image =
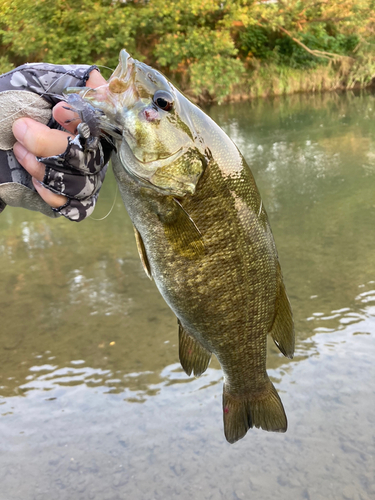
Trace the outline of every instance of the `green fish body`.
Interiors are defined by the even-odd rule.
[[[113,158],[113,167],[124,203],[134,225],[138,249],[145,271],[155,282],[161,294],[178,319],[179,327],[179,353],[181,364],[187,374],[201,375],[207,369],[212,352],[218,358],[224,372],[223,409],[225,436],[230,443],[237,441],[253,426],[267,430],[284,432],[288,425],[282,403],[266,372],[266,345],[269,332],[283,354],[292,358],[294,349],[294,334],[292,314],[284,286],[276,249],[266,212],[251,172],[240,152],[228,137],[207,115],[184,96],[160,73],[130,57],[122,50],[119,65],[106,86],[85,96],[93,106],[104,112],[102,128],[114,137],[117,152]]]

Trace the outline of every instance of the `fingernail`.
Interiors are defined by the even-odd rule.
[[[39,191],[39,189],[43,188],[43,186],[42,182],[38,180],[34,177],[32,177],[32,181],[34,186],[37,191]]]
[[[13,149],[14,154],[17,160],[21,163],[22,161],[28,153],[27,149],[19,143],[18,142],[14,144]]]
[[[19,119],[14,122],[12,130],[14,135],[18,141],[22,142],[26,133],[28,128],[27,124],[24,119]]]

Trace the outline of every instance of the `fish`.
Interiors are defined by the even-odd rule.
[[[125,206],[134,226],[136,243],[145,272],[154,281],[165,301],[177,317],[179,341],[179,360],[186,374],[200,377],[209,365],[213,353],[218,360],[224,373],[223,396],[223,413],[224,433],[229,444],[238,441],[253,427],[284,433],[287,429],[287,419],[282,402],[266,371],[266,350],[268,333],[285,357],[293,358],[294,349],[294,327],[292,311],[285,287],[275,244],[267,214],[250,168],[236,146],[221,128],[197,106],[189,100],[160,72],[133,58],[122,49],[117,67],[105,86],[85,91],[81,97],[97,110],[102,131],[112,137],[116,149],[112,159],[113,169]]]

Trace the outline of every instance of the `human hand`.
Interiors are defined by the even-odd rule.
[[[4,162],[4,152],[0,150],[0,196],[6,203],[40,211],[50,216],[55,216],[57,212],[72,220],[80,221],[92,213],[105,174],[111,147],[104,139],[96,151],[85,152],[80,140],[74,140],[76,128],[79,122],[76,113],[66,109],[66,102],[61,102],[53,108],[53,123],[48,126],[44,124],[27,117],[16,120],[13,124],[13,133],[17,141],[13,147],[14,155],[18,162],[12,161],[12,153],[7,150]],[[53,87],[52,92],[43,92],[44,88],[37,88],[39,94],[50,103],[55,104],[57,95],[67,86],[83,86],[82,83],[91,88],[95,88],[106,83],[103,77],[94,68],[74,66],[26,65],[0,77],[0,97],[7,97],[7,92],[1,91],[16,88],[23,99],[24,91],[30,96],[29,88],[35,89],[35,72],[44,86]],[[26,75],[30,80],[18,91],[19,81]],[[67,132],[54,129],[59,123]],[[20,164],[28,171],[22,174]],[[37,160],[36,156],[41,157],[45,164]],[[9,78],[12,74],[17,85]],[[14,72],[18,72],[18,78],[14,78]],[[37,98],[37,104],[42,100]],[[71,68],[70,73],[65,70]]]
[[[52,129],[45,125],[30,118],[22,118],[15,121],[13,125],[13,133],[17,141],[13,147],[14,154],[19,163],[23,166],[32,177],[32,181],[35,188],[43,200],[53,208],[57,208],[64,205],[68,202],[68,198],[64,195],[56,194],[42,185],[45,176],[46,166],[37,160],[36,156],[41,157],[47,157],[60,155],[67,149],[68,137],[75,136],[77,125],[81,122],[77,118],[77,114],[72,111],[66,109],[66,103],[60,102],[53,109],[53,118],[64,128],[71,133],[68,133],[60,130]],[[106,84],[106,80],[102,77],[98,71],[94,70],[90,74],[90,76],[86,83],[86,87],[93,88]]]

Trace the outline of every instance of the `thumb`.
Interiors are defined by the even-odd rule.
[[[71,134],[57,130],[51,129],[45,125],[38,122],[30,118],[22,118],[15,121],[13,125],[13,133],[18,142],[22,144],[28,151],[37,156],[52,156],[60,154],[66,150],[68,137],[73,136]]]

